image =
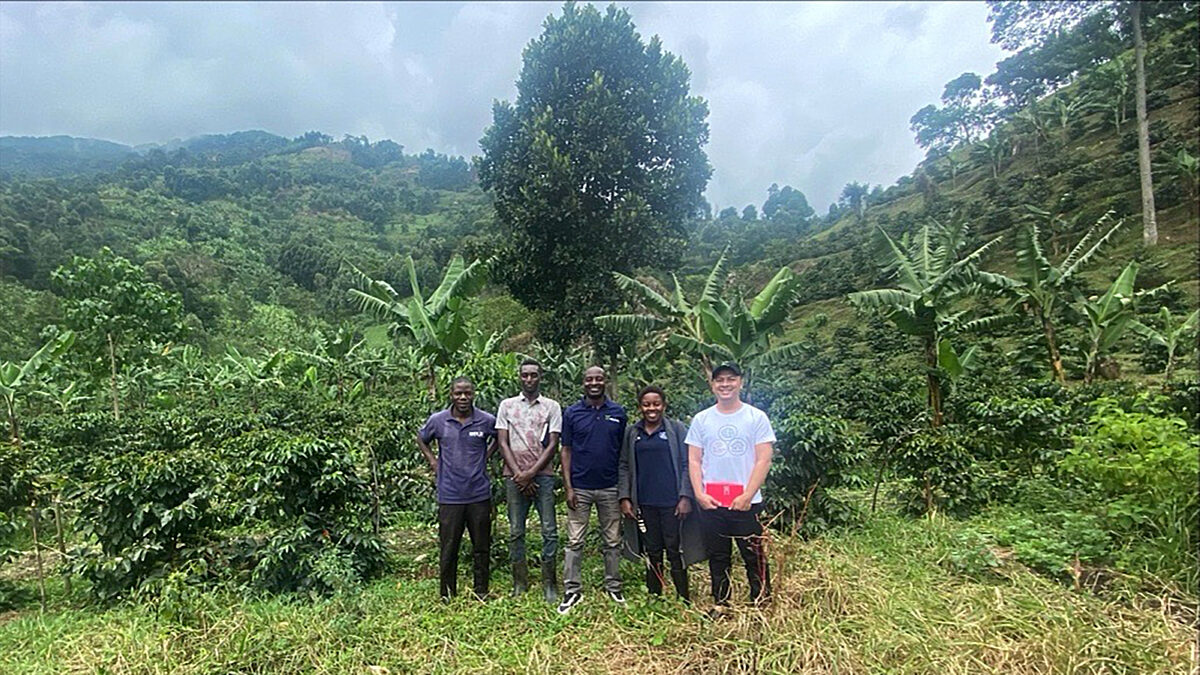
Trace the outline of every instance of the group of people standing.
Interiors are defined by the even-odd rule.
[[[582,398],[565,409],[541,393],[542,367],[528,358],[519,366],[520,394],[502,401],[495,416],[474,407],[474,384],[463,376],[451,382],[450,407],[432,414],[418,433],[417,444],[437,477],[440,594],[444,601],[456,594],[458,557],[464,530],[471,536],[475,595],[481,599],[488,595],[492,508],[487,462],[495,447],[501,450],[509,526],[509,549],[515,595],[527,592],[530,583],[525,541],[529,510],[536,508],[541,525],[541,582],[544,598],[565,615],[585,598],[581,567],[585,540],[594,505],[601,535],[604,567],[604,592],[614,603],[625,604],[619,561],[622,555],[645,563],[645,583],[650,594],[661,595],[668,575],[679,598],[690,603],[688,565],[708,559],[715,615],[723,612],[731,597],[732,546],[735,541],[745,566],[752,602],[764,602],[770,598],[770,576],[761,522],[762,486],[770,466],[775,435],[765,413],[740,399],[742,372],[736,364],[724,363],[711,370],[710,386],[717,403],[695,415],[689,427],[666,416],[667,393],[651,384],[637,394],[639,420],[630,424],[625,408],[607,397],[605,370],[595,365],[584,372]],[[558,539],[553,458],[558,449],[567,509],[567,544],[564,559],[563,597],[558,597],[556,571]]]

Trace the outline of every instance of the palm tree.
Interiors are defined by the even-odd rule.
[[[696,358],[707,380],[715,363],[734,360],[743,368],[748,390],[754,369],[784,361],[800,352],[798,344],[773,345],[773,338],[780,334],[788,321],[790,311],[799,301],[799,281],[789,268],[783,266],[755,297],[747,304],[740,292],[733,292],[728,299],[722,297],[725,257],[723,253],[708,275],[699,298],[693,303],[686,301],[678,280],[673,277],[674,289],[670,299],[641,282],[621,274],[615,274],[618,286],[635,293],[643,312],[599,316],[595,320],[598,325],[610,329],[651,335],[658,348],[671,346]]]
[[[1058,345],[1054,319],[1060,308],[1074,297],[1076,276],[1097,254],[1105,243],[1109,241],[1123,224],[1123,220],[1118,221],[1099,236],[1093,237],[1113,219],[1113,212],[1109,211],[1098,220],[1071,250],[1061,262],[1054,264],[1045,255],[1041,246],[1041,231],[1036,222],[1027,225],[1018,240],[1017,256],[1019,277],[1015,278],[993,275],[998,284],[1013,300],[1013,309],[1019,309],[1034,318],[1042,331],[1051,373],[1061,383],[1065,383],[1065,371]]]
[[[958,299],[979,293],[986,287],[1001,287],[1003,282],[995,275],[977,270],[976,265],[981,256],[1001,239],[997,236],[960,259],[959,252],[965,243],[967,229],[965,223],[946,226],[931,220],[924,225],[919,236],[910,240],[907,234],[898,244],[880,227],[878,231],[886,245],[885,269],[896,274],[898,288],[877,289],[852,293],[847,297],[851,304],[861,309],[880,312],[903,333],[921,338],[923,359],[925,363],[932,427],[940,426],[942,421],[942,374],[961,372],[963,359],[958,358],[946,337],[999,324],[1006,317],[992,316],[965,321],[966,311],[952,312]]]
[[[403,299],[388,282],[373,279],[353,266],[349,265],[363,289],[350,289],[350,294],[359,301],[361,309],[391,322],[392,331],[406,333],[412,340],[419,353],[430,400],[437,401],[436,368],[451,364],[458,351],[471,339],[464,302],[479,292],[486,281],[487,264],[478,260],[467,265],[461,256],[456,255],[449,263],[437,288],[426,298],[422,293],[412,257],[407,258],[406,266],[412,295]]]
[[[1195,343],[1193,335],[1196,331],[1200,320],[1200,310],[1194,311],[1179,323],[1168,307],[1161,307],[1158,315],[1162,326],[1161,331],[1138,321],[1133,321],[1130,327],[1136,333],[1149,341],[1166,349],[1167,353],[1167,359],[1164,376],[1164,385],[1169,384],[1172,378],[1177,352],[1180,346],[1186,344],[1190,351],[1195,349]]]

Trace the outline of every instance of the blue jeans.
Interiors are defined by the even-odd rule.
[[[526,560],[526,523],[531,506],[536,502],[537,511],[541,525],[542,542],[541,561],[550,563],[556,559],[557,547],[557,531],[554,490],[556,476],[548,475],[538,475],[534,477],[535,492],[533,496],[524,495],[510,477],[504,478],[509,522],[509,545],[510,561],[517,562]]]

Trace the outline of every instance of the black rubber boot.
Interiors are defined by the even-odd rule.
[[[553,561],[543,561],[542,566],[542,572],[543,594],[546,602],[552,605],[557,604],[558,600],[556,574],[556,568]]]
[[[512,563],[513,583],[513,595],[518,596],[524,594],[528,589],[528,569],[527,562],[523,560]]]

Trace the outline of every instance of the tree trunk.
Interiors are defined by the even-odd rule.
[[[20,447],[20,441],[19,426],[15,410],[15,404],[6,398],[6,406],[10,427],[10,436],[13,443],[19,447]]]
[[[60,564],[63,570],[64,586],[66,592],[69,596],[72,591],[70,575],[70,571],[67,567],[67,556],[61,519],[60,510],[60,501],[56,496],[53,506],[53,511],[56,533],[57,544],[61,559]]]
[[[925,338],[925,356],[927,372],[928,401],[931,411],[931,426],[935,428],[942,425],[942,394],[940,386],[940,379],[937,373],[938,362],[937,355],[937,337]]]
[[[1144,63],[1146,47],[1141,25],[1141,12],[1140,1],[1130,3],[1132,29],[1135,48],[1135,99],[1137,119],[1139,172],[1140,174],[1143,218],[1143,239],[1146,246],[1156,246],[1158,238],[1151,168],[1151,161],[1146,98],[1146,80]]]
[[[41,609],[45,612],[46,606],[46,597],[44,581],[44,574],[39,537],[39,517],[37,500],[35,499],[30,511],[30,520],[34,551]]]
[[[119,420],[120,416],[119,400],[116,379],[117,375],[115,357],[115,348],[111,332],[106,334],[110,361],[110,387],[114,417]]]
[[[426,376],[427,391],[432,403],[436,404],[438,399],[436,385],[436,374],[432,363],[427,367]]]
[[[1167,360],[1164,375],[1164,388],[1168,387],[1171,381],[1173,375],[1175,355],[1173,345],[1168,346]]]
[[[1042,324],[1047,345],[1050,362],[1055,379],[1061,384],[1065,384],[1065,373],[1060,353],[1056,341],[1055,331],[1049,317],[1042,317]]]

